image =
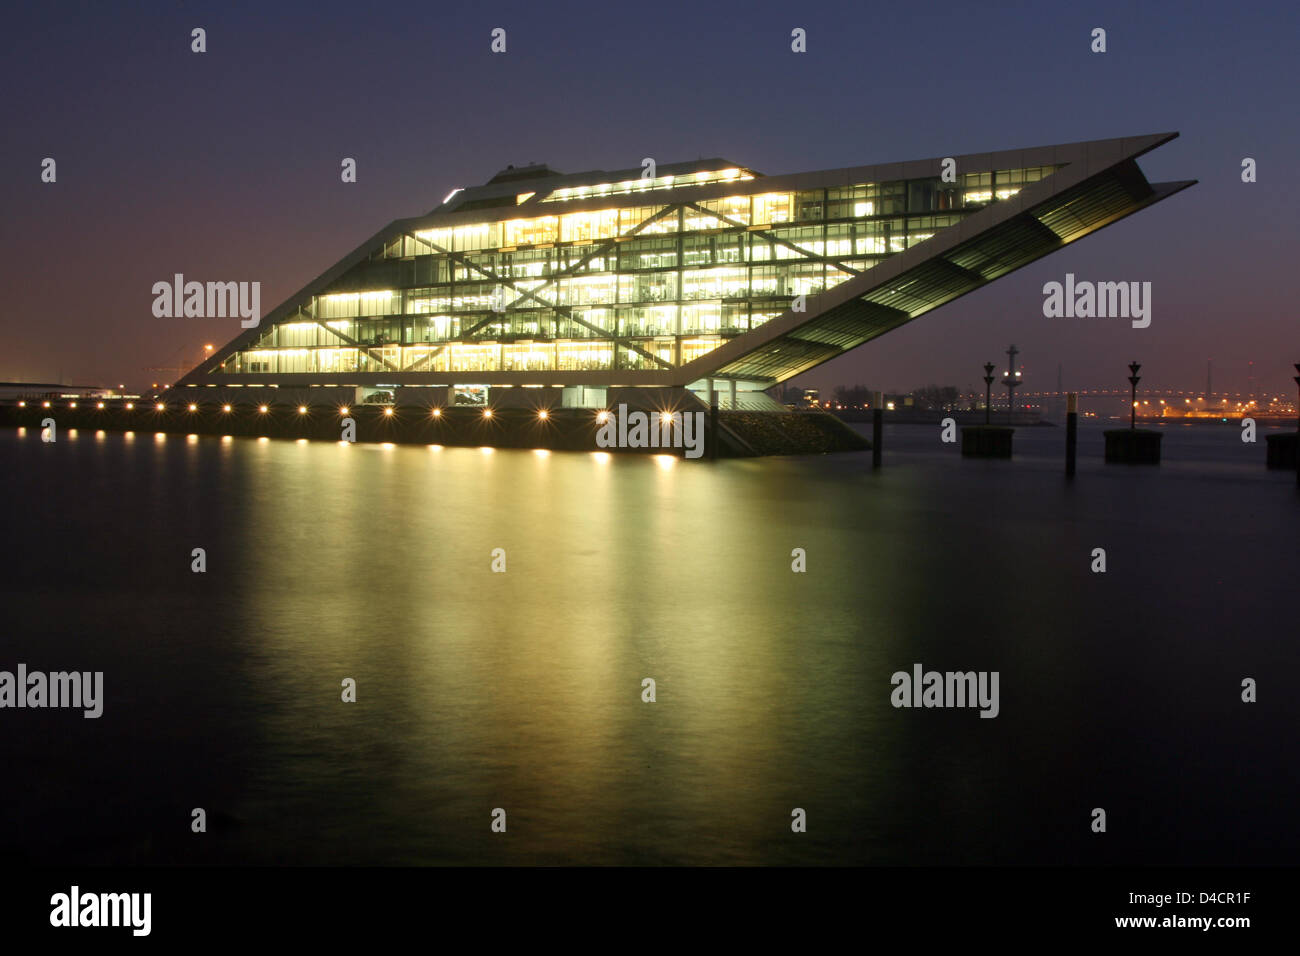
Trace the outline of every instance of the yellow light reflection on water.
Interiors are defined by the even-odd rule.
[[[450,771],[462,790],[493,792],[522,767],[546,820],[534,859],[578,860],[588,847],[605,845],[624,820],[663,812],[664,799],[683,820],[706,816],[713,794],[724,791],[739,807],[727,857],[745,863],[771,862],[759,837],[785,797],[767,790],[770,782],[814,778],[828,766],[859,767],[862,743],[851,734],[824,734],[818,729],[859,710],[861,685],[905,659],[903,613],[883,604],[875,621],[863,623],[859,608],[827,599],[813,632],[830,631],[813,661],[770,621],[808,596],[782,561],[758,572],[751,561],[716,561],[707,565],[711,600],[660,600],[653,611],[672,637],[633,633],[626,621],[646,606],[646,594],[700,594],[699,540],[728,540],[747,552],[787,554],[788,529],[775,522],[739,520],[770,507],[772,496],[810,473],[800,462],[763,463],[777,484],[760,484],[738,467],[702,468],[635,457],[590,450],[596,460],[542,449],[502,449],[492,460],[425,443],[439,452],[436,473],[402,468],[415,451],[375,458],[368,443],[342,461],[326,455],[279,463],[286,450],[231,460],[259,489],[240,506],[241,593],[225,620],[241,652],[271,665],[252,669],[250,694],[259,699],[301,672],[332,674],[363,647],[368,671],[403,705],[400,713],[323,708],[292,693],[257,714],[257,732],[269,739],[291,740],[306,729],[332,739],[392,740],[402,751],[404,776],[393,776],[390,754],[359,747],[360,773],[376,774],[394,794],[393,812],[412,819],[436,803]],[[845,524],[836,520],[852,491],[811,511],[804,546],[835,553]],[[430,582],[430,557],[449,540],[470,543],[438,564],[479,580],[458,599]],[[669,722],[627,716],[653,710],[638,700],[640,678],[655,675],[661,702],[670,699],[688,673],[691,693],[674,705]],[[880,772],[905,772],[908,741],[882,732],[871,764]],[[418,859],[430,850],[406,829],[384,827],[383,853]],[[295,586],[304,528],[319,547],[311,557],[313,600]],[[841,785],[861,796],[850,813],[872,814],[871,773],[860,769]],[[881,594],[901,593],[923,607],[924,587],[906,585],[898,567],[885,568]],[[488,552],[499,544],[511,553],[510,571],[530,576],[525,589],[506,574],[488,577]],[[667,767],[649,760],[667,732],[690,754]],[[888,696],[866,708],[866,730],[889,726]],[[332,764],[314,752],[288,757],[287,773]],[[633,859],[644,849],[638,832],[604,860]],[[402,517],[377,525],[373,502],[382,496],[385,513]],[[384,540],[361,553],[348,545],[378,533]],[[717,859],[718,845],[709,839],[698,860]],[[357,586],[358,572],[383,587]]]

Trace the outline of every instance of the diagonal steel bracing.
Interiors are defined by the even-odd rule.
[[[835,265],[838,269],[855,276],[864,274],[862,270],[847,265],[841,260],[816,255],[766,229],[755,229],[737,220],[731,219],[696,203],[688,202],[683,205],[723,222],[730,226],[764,238],[770,241],[798,252],[801,257],[815,261],[822,261]]]
[[[437,253],[444,255],[490,280],[515,291],[519,297],[500,312],[486,318],[461,331],[460,337],[464,338],[494,322],[511,310],[517,311],[518,303],[526,298],[562,314],[571,321],[653,361],[662,368],[671,369],[675,366],[641,347],[629,339],[574,315],[571,306],[562,306],[541,297],[538,292],[566,277],[577,275],[582,268],[593,259],[616,248],[618,243],[639,234],[649,225],[679,211],[683,205],[675,204],[667,206],[638,223],[635,227],[617,237],[596,244],[590,252],[562,269],[555,272],[535,289],[522,288],[511,279],[491,272],[459,253],[454,252],[428,240],[410,233],[406,235]],[[441,353],[451,343],[443,343],[406,370],[412,372]]]

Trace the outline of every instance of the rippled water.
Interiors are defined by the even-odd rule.
[[[103,670],[106,702],[99,721],[64,711],[0,710],[0,854],[17,861],[474,864],[1292,862],[1300,845],[1296,593],[1300,500],[1292,475],[1264,470],[1262,445],[1241,445],[1235,429],[1171,428],[1160,469],[1102,466],[1099,432],[1085,431],[1074,485],[1061,479],[1061,429],[1021,429],[1017,461],[964,461],[928,427],[889,429],[885,469],[872,473],[869,454],[706,463],[628,456],[79,433],[45,445],[33,430],[0,432],[5,488],[5,609],[0,668]],[[1000,671],[1001,714],[892,708],[890,675],[920,662],[928,669]],[[1259,703],[1239,701],[1244,676],[1259,679]],[[191,808],[208,810],[209,833],[190,833]],[[1107,808],[1108,833],[1089,832],[1091,808]],[[1108,573],[1089,572],[1092,548],[1107,549]],[[489,832],[494,807],[507,810],[507,834]],[[808,833],[790,832],[793,807],[807,810]],[[792,548],[806,549],[808,573],[791,573]],[[343,678],[357,680],[357,703],[339,701]],[[206,549],[207,573],[191,573],[192,548]],[[644,677],[657,681],[657,702],[641,702]],[[505,549],[506,573],[491,572],[494,548]]]

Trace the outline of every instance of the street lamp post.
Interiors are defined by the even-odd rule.
[[[1008,425],[1013,424],[1013,389],[1021,384],[1020,377],[1021,373],[1015,370],[1015,357],[1019,351],[1013,343],[1007,351],[1009,358],[1008,372],[1004,372],[1005,379],[1004,383],[1008,390]]]
[[[991,399],[991,385],[994,380],[993,372],[994,368],[993,363],[986,363],[984,366],[985,374],[984,379],[986,388],[985,424],[990,425]]]
[[[1136,426],[1135,422],[1136,412],[1136,388],[1141,379],[1137,374],[1141,368],[1140,364],[1134,362],[1129,365],[1130,372],[1129,381],[1131,385],[1131,429],[1135,430]]]

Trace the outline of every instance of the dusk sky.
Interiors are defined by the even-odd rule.
[[[1289,396],[1300,349],[1293,289],[1300,252],[1295,164],[1300,152],[1297,52],[1300,7],[1292,3],[884,4],[465,4],[325,3],[31,4],[9,10],[0,40],[4,131],[0,277],[5,299],[0,379],[142,386],[167,378],[144,368],[195,362],[205,341],[220,346],[240,332],[238,319],[155,319],[151,287],[180,271],[188,278],[260,281],[265,314],[393,219],[428,213],[454,187],[481,184],[506,165],[542,161],[566,173],[717,156],[774,174],[1170,131],[1182,136],[1139,162],[1150,181],[1197,179],[1200,184],[798,378],[806,385],[855,384],[902,391],[931,382],[967,387],[1014,341],[1030,387],[1054,389],[1060,362],[1066,387],[1123,386],[1129,360],[1142,361],[1145,384],[1200,388],[1212,358],[1215,388],[1247,389],[1250,360],[1261,390]],[[1047,319],[1041,286],[1069,272],[1084,280],[1152,282],[1152,324],[1145,330],[1114,319]],[[342,158],[357,158],[358,183],[340,182]],[[1089,52],[1094,27],[1106,28],[1108,53]],[[193,27],[207,30],[207,53],[189,52]],[[1241,182],[1242,158],[1258,161],[1258,183]],[[490,52],[490,31],[507,30],[508,52]],[[790,33],[806,29],[808,53],[791,53]],[[43,158],[57,161],[57,183],[40,182]]]

